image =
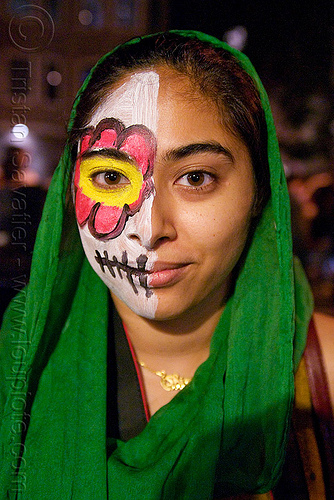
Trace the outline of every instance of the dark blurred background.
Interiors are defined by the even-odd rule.
[[[3,0],[1,5],[0,24],[1,33],[0,98],[2,111],[0,122],[0,316],[9,299],[28,282],[33,242],[49,182],[63,148],[66,137],[66,127],[75,94],[89,70],[100,56],[118,44],[135,36],[167,29],[191,29],[203,31],[215,36],[246,53],[254,64],[268,92],[272,107],[292,203],[292,217],[295,253],[301,258],[310,280],[318,309],[334,313],[334,224],[333,147],[334,124],[333,115],[333,1],[319,0],[310,5],[302,1],[265,0],[239,1],[211,0]]]

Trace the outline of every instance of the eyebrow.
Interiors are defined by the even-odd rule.
[[[101,157],[110,158],[127,162],[134,163],[134,161],[132,157],[124,151],[119,150],[114,148],[102,148],[104,149],[94,150],[88,150],[84,152],[81,156],[81,160],[86,159],[88,159],[92,157]]]
[[[224,147],[219,143],[215,141],[207,141],[209,142],[194,143],[179,147],[174,149],[168,150],[165,154],[163,158],[166,161],[176,161],[192,155],[203,153],[212,153],[225,156],[232,162],[234,162],[234,157],[230,150]]]

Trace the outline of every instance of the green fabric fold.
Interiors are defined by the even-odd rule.
[[[272,195],[262,215],[242,266],[235,287],[213,336],[209,358],[198,369],[191,383],[170,402],[155,414],[141,434],[127,442],[115,440],[113,453],[107,458],[106,445],[106,390],[108,290],[91,268],[83,254],[72,210],[67,202],[71,168],[70,147],[66,147],[51,184],[36,241],[30,283],[13,301],[5,316],[0,342],[0,413],[2,420],[0,432],[0,498],[29,500],[51,498],[55,500],[112,499],[212,499],[214,484],[227,495],[245,491],[258,493],[270,490],[278,479],[283,462],[294,390],[293,374],[302,355],[313,302],[304,274],[299,265],[293,266],[288,194],[274,127],[267,96],[251,64],[245,56],[218,40],[197,32],[177,31],[183,37],[195,37],[231,51],[254,80],[259,88],[268,126],[268,150]],[[77,96],[70,122],[71,126],[86,81]]]

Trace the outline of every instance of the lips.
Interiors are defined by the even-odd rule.
[[[130,284],[135,294],[138,294],[138,286],[145,289],[146,297],[152,296],[152,289],[170,286],[179,280],[190,264],[188,263],[170,263],[159,261],[154,263],[151,270],[146,269],[148,261],[147,255],[142,254],[137,257],[135,266],[130,264],[127,252],[124,251],[120,260],[114,255],[110,257],[105,249],[103,255],[96,249],[95,260],[104,274],[107,270],[113,278],[119,277],[122,281],[125,276]]]
[[[180,280],[190,264],[188,263],[168,263],[156,262],[152,270],[148,272],[148,278],[147,283],[150,288],[158,288],[168,286],[170,286]]]

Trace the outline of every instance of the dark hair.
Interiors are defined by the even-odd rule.
[[[87,87],[83,92],[77,107],[76,114],[69,139],[72,144],[78,141],[93,112],[114,86],[121,78],[132,72],[164,65],[169,67],[188,77],[195,90],[212,100],[216,105],[223,124],[243,141],[247,147],[251,157],[256,185],[255,213],[260,212],[269,197],[269,171],[267,153],[267,128],[259,93],[252,79],[241,67],[238,61],[229,51],[198,39],[185,37],[176,33],[164,33],[141,39],[136,43],[124,45],[108,56],[95,70]]]

